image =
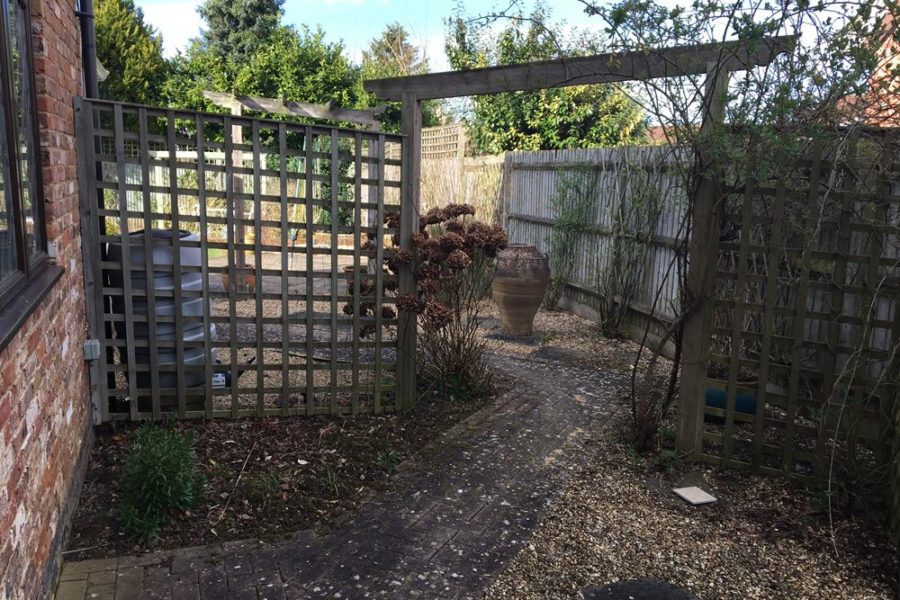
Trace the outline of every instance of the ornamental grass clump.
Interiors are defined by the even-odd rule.
[[[200,498],[203,488],[203,481],[198,469],[192,434],[154,425],[146,425],[131,435],[126,454],[122,482],[120,517],[125,530],[139,541],[146,542],[156,537],[160,529],[173,515],[192,508]]]
[[[491,372],[488,367],[485,341],[478,337],[480,300],[485,297],[490,287],[494,258],[508,243],[507,235],[502,227],[472,220],[476,209],[466,204],[451,204],[440,209],[435,208],[420,217],[421,229],[411,237],[416,253],[416,293],[397,297],[397,309],[415,312],[419,315],[419,346],[423,353],[426,372],[453,395],[473,397],[489,393],[492,388]]]

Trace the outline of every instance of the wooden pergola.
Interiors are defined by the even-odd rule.
[[[588,56],[468,70],[364,81],[364,89],[384,100],[402,103],[401,132],[406,136],[400,232],[401,247],[409,249],[411,235],[416,229],[420,202],[422,102],[426,100],[472,96],[580,85],[648,80],[657,78],[706,75],[702,106],[701,138],[722,124],[730,73],[768,65],[780,54],[793,51],[799,36],[794,35]],[[678,420],[677,443],[680,451],[694,455],[700,446],[704,407],[703,310],[694,310],[686,317],[682,352],[684,368],[682,373],[680,414]],[[710,237],[714,229],[715,206],[721,196],[718,182],[711,178],[702,178],[692,205],[693,230],[689,250],[688,294],[695,299],[708,298],[716,262]],[[402,393],[414,394],[416,317],[402,310],[398,326],[398,372],[405,380],[396,382]],[[400,272],[400,293],[413,293],[416,287],[411,268]],[[715,158],[700,151],[700,166],[712,164]]]

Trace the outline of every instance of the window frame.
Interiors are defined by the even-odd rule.
[[[16,271],[5,274],[0,282],[0,313],[6,312],[17,298],[31,296],[27,287],[47,279],[41,276],[49,264],[48,258],[42,175],[43,167],[41,158],[40,129],[38,120],[30,3],[26,0],[0,0],[0,88],[4,110],[5,139],[1,140],[8,163],[9,180],[5,184],[12,198],[9,227],[15,252]],[[25,16],[25,68],[27,72],[29,92],[24,109],[31,112],[31,131],[20,131],[17,121],[16,95],[10,32],[11,22],[10,5],[15,2]],[[20,161],[19,134],[31,137],[34,154],[26,168],[34,170],[29,175],[32,181],[34,221],[33,228],[37,249],[29,255],[26,232],[27,228]],[[0,329],[0,338],[5,337],[4,332]]]
[[[2,116],[6,131],[4,138],[0,143],[6,143],[4,151],[9,161],[9,180],[5,186],[12,198],[9,229],[16,252],[16,270],[4,276],[0,288],[0,353],[12,341],[30,316],[62,276],[64,269],[51,260],[47,251],[47,241],[43,183],[43,162],[37,106],[37,93],[34,63],[32,19],[29,0],[0,0],[0,94],[3,98],[5,110]],[[12,57],[9,32],[10,22],[9,6],[15,1],[23,12],[25,24],[24,41],[29,93],[25,99],[31,112],[30,131],[22,132],[33,143],[33,158],[26,166],[32,186],[33,233],[35,240],[35,250],[30,256],[27,251],[27,224],[21,186],[21,174],[19,162],[19,130],[17,122],[15,83],[12,74]]]

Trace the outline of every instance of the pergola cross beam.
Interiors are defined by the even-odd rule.
[[[364,110],[343,108],[333,101],[323,104],[316,104],[253,96],[208,91],[204,91],[204,97],[213,103],[224,108],[233,109],[236,105],[245,110],[274,114],[335,121],[342,121],[370,127],[374,130],[379,130],[381,125],[379,117],[385,110],[385,106]]]
[[[412,94],[419,100],[469,96],[519,91],[527,91],[566,86],[644,80],[666,77],[707,74],[710,64],[716,64],[719,71],[730,72],[768,65],[778,54],[793,51],[798,36],[780,36],[727,42],[559,59],[503,66],[364,81],[364,89],[387,101],[402,101],[404,94]]]

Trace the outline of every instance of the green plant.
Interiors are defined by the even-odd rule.
[[[544,300],[545,307],[552,310],[557,308],[565,286],[570,280],[576,264],[576,250],[584,234],[589,231],[594,221],[597,196],[598,173],[597,169],[577,169],[558,178],[555,195],[551,199],[551,205],[556,215],[551,233],[548,237],[551,277]]]
[[[324,487],[336,498],[340,495],[340,490],[342,486],[342,478],[338,470],[331,466],[326,464],[323,480]]]
[[[662,450],[655,456],[654,463],[658,470],[663,471],[672,479],[676,476],[678,466],[680,465],[680,460],[677,454],[674,450]]]
[[[388,472],[393,472],[401,461],[403,457],[397,452],[390,448],[385,448],[379,451],[377,459],[377,464],[383,469]]]
[[[654,233],[662,211],[661,178],[665,171],[643,163],[625,160],[618,169],[623,182],[621,195],[610,202],[602,220],[610,223],[608,234],[609,246],[608,257],[603,264],[597,264],[597,281],[596,288],[600,297],[597,307],[601,329],[607,336],[616,337],[622,335],[623,326],[637,294],[638,287],[644,280],[644,267]]]
[[[177,512],[186,510],[195,505],[203,491],[203,480],[198,470],[192,434],[180,432],[172,428],[155,425],[146,425],[131,435],[126,453],[123,475],[120,514],[123,526],[129,534],[142,541],[153,539],[168,519]]]

